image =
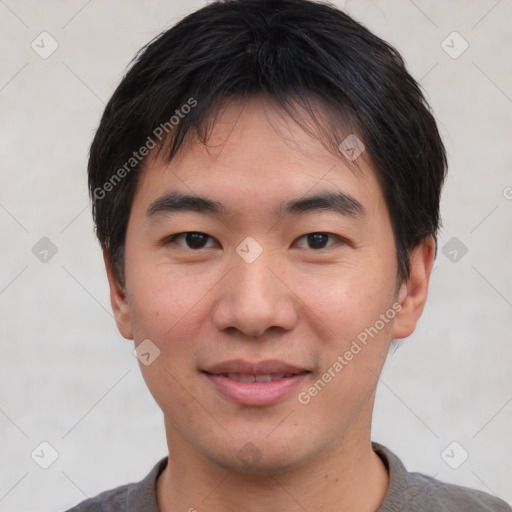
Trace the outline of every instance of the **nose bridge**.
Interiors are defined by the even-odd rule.
[[[276,276],[270,269],[272,263],[266,254],[251,262],[247,262],[243,260],[236,261],[233,268],[234,288],[235,294],[239,295],[249,304],[251,300],[260,301],[263,299],[264,302],[269,304],[275,300],[275,296],[278,287],[276,281]]]
[[[279,280],[279,265],[269,252],[263,252],[253,260],[244,258],[243,254],[235,254],[233,258],[233,265],[223,285],[215,310],[214,321],[219,329],[235,328],[251,336],[259,336],[271,327],[279,327],[290,330],[295,324],[297,319],[297,310],[292,292]]]

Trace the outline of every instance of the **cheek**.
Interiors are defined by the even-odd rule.
[[[305,315],[309,310],[312,316],[316,316],[317,320],[323,322],[330,330],[329,338],[338,340],[345,343],[356,336],[362,330],[373,325],[392,305],[395,292],[395,282],[393,272],[381,261],[372,262],[362,257],[347,264],[341,265],[321,274],[317,273],[313,276],[302,275],[300,279],[295,279],[295,289],[298,296],[302,298],[306,306]]]
[[[196,374],[196,354],[200,340],[208,340],[205,330],[208,326],[207,318],[210,305],[205,294],[211,286],[208,282],[189,278],[170,272],[164,273],[161,268],[153,270],[153,274],[146,272],[143,279],[138,280],[131,290],[135,299],[131,305],[135,341],[150,339],[160,350],[159,355],[151,365],[140,365],[143,376],[154,398],[163,410],[177,412],[177,407],[187,407],[191,396],[184,391],[183,384],[192,381]]]
[[[208,289],[212,286],[208,280],[200,280],[195,277],[176,273],[161,266],[151,269],[139,278],[134,278],[129,289],[131,300],[131,312],[134,325],[134,335],[136,340],[147,338],[154,340],[158,345],[164,347],[169,339],[176,341],[190,337],[201,324],[198,317],[203,314],[204,303],[203,299]]]
[[[349,421],[345,416],[348,410],[352,411],[352,417],[357,416],[359,410],[371,401],[382,366],[385,360],[392,335],[393,320],[396,314],[394,307],[395,285],[393,260],[361,258],[357,261],[338,270],[340,271],[303,283],[303,292],[307,294],[310,311],[304,310],[309,316],[309,321],[328,326],[322,345],[318,347],[320,364],[319,379],[328,382],[325,386],[320,382],[316,388],[323,389],[314,400],[313,408],[320,414],[323,407],[329,404],[329,410],[338,411],[334,416],[340,421]],[[313,394],[317,391],[311,388]]]

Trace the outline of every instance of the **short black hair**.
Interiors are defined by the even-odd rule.
[[[304,112],[314,122],[319,141],[343,158],[338,145],[349,134],[355,134],[363,143],[384,194],[394,234],[397,253],[397,277],[400,283],[409,276],[409,251],[431,235],[435,239],[440,224],[439,211],[440,194],[447,168],[446,153],[430,108],[419,86],[407,71],[403,59],[395,49],[334,5],[310,0],[228,0],[211,3],[190,14],[142,48],[107,105],[91,146],[88,167],[89,187],[97,236],[120,284],[124,285],[124,253],[125,235],[140,168],[150,148],[165,149],[165,158],[170,162],[187,136],[193,133],[205,144],[222,102],[263,94],[305,129]],[[319,117],[319,105],[323,105],[323,115]]]

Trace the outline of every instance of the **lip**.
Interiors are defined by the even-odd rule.
[[[279,360],[267,360],[253,363],[240,360],[232,360],[216,364],[205,368],[202,373],[215,390],[230,401],[238,405],[260,407],[274,404],[283,399],[295,389],[311,372],[301,367],[289,364]],[[288,375],[278,379],[265,382],[242,382],[229,377],[228,374],[266,375],[270,374],[279,375]]]

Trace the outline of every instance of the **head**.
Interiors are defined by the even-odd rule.
[[[433,117],[417,83],[408,73],[398,52],[344,13],[329,5],[305,0],[234,0],[209,4],[182,20],[142,49],[106,107],[91,148],[88,172],[96,229],[104,254],[116,321],[121,334],[139,344],[147,339],[159,355],[150,365],[141,365],[147,384],[164,413],[170,442],[180,439],[211,462],[226,467],[246,467],[239,450],[259,450],[253,468],[286,469],[316,457],[343,438],[347,442],[359,432],[369,432],[375,388],[391,339],[407,337],[414,329],[425,302],[439,221],[439,197],[446,170],[446,155]],[[240,403],[221,392],[215,375],[233,360],[263,364],[261,373],[277,373],[283,361],[300,375],[291,378],[290,392],[270,404]],[[274,437],[267,434],[293,409],[294,413]]]

